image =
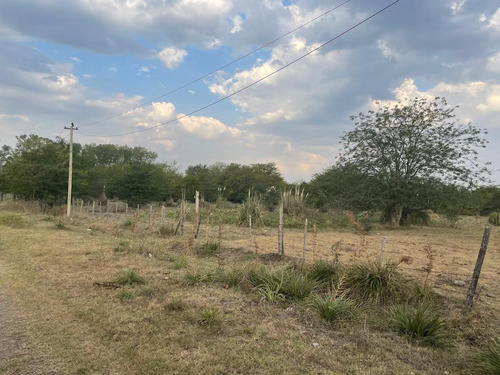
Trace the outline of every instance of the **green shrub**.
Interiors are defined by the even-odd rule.
[[[500,375],[500,337],[495,339],[491,345],[483,350],[479,351],[475,359],[475,363],[481,374],[492,375]]]
[[[391,321],[395,329],[401,334],[403,334],[418,340],[423,344],[431,346],[440,347],[446,346],[445,325],[444,321],[432,312],[429,307],[422,305],[416,308],[412,308],[406,305],[395,308],[390,311]]]
[[[249,281],[254,285],[257,292],[261,297],[269,302],[274,303],[282,301],[286,298],[285,297],[282,292],[283,281],[284,275],[275,271],[268,271],[263,268],[259,269],[253,270],[249,273]]]
[[[247,200],[239,206],[238,210],[239,220],[239,224],[248,226],[249,224],[248,218],[249,219],[250,214],[252,218],[252,226],[260,226],[264,225],[263,217],[263,213],[264,209],[260,196],[253,194],[253,196],[250,189],[248,192]]]
[[[0,224],[3,225],[8,226],[12,228],[25,228],[29,225],[28,224],[27,220],[21,215],[17,214],[4,214],[0,215]]]
[[[145,279],[142,277],[138,275],[137,270],[131,269],[133,270],[124,271],[118,275],[117,279],[115,281],[118,285],[124,285],[145,284]]]
[[[409,288],[408,281],[397,271],[397,264],[390,262],[376,262],[372,261],[353,265],[346,270],[345,284],[351,294],[355,297],[365,300],[371,300],[380,303],[394,302],[400,299],[407,298]]]
[[[66,224],[63,220],[59,219],[55,224],[56,229],[60,230],[64,230],[68,229],[67,225]]]
[[[329,322],[333,322],[341,319],[351,317],[354,315],[355,307],[354,303],[350,300],[342,296],[328,295],[323,296],[313,295],[313,305],[319,313],[322,318]]]

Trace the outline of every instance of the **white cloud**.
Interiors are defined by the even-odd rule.
[[[500,72],[500,52],[497,52],[496,54],[489,57],[488,60],[487,65],[487,69],[494,72]]]
[[[245,140],[249,140],[252,138],[248,133],[233,127],[226,126],[220,121],[212,117],[194,116],[189,116],[180,119],[179,122],[183,129],[187,132],[195,135],[200,138],[211,139],[217,138],[225,135],[234,138]]]
[[[10,120],[14,119],[15,120],[19,120],[23,122],[25,122],[29,121],[29,117],[25,115],[13,114],[15,115],[4,114],[0,114],[0,119],[5,119]]]
[[[158,53],[158,56],[166,66],[170,69],[175,69],[184,61],[184,57],[187,56],[187,52],[183,49],[179,49],[174,47],[167,47]]]
[[[378,39],[377,42],[377,46],[381,51],[384,57],[391,59],[398,60],[400,57],[399,53],[389,46],[388,41],[383,39]]]
[[[500,8],[498,8],[491,18],[488,21],[488,27],[489,27],[495,30],[500,30]]]
[[[237,33],[243,30],[242,26],[243,20],[243,19],[239,14],[232,19],[233,24],[233,28],[231,29],[230,33],[233,34]]]
[[[76,57],[70,57],[70,59],[77,63],[81,62],[81,59],[80,59]]]

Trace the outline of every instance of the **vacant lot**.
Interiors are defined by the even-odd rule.
[[[446,323],[446,346],[434,348],[395,332],[390,323],[391,306],[369,301],[356,301],[356,313],[332,323],[321,320],[310,299],[271,301],[250,285],[216,279],[217,269],[231,271],[264,267],[275,270],[291,267],[303,256],[303,229],[285,229],[285,260],[271,255],[277,248],[276,228],[257,229],[253,232],[257,254],[250,253],[249,228],[225,225],[221,227],[202,225],[199,238],[192,240],[192,227],[187,226],[183,235],[159,234],[158,220],[148,227],[146,217],[127,215],[103,217],[75,216],[72,220],[0,210],[0,306],[9,317],[1,318],[11,340],[24,349],[0,357],[0,372],[8,374],[42,373],[67,374],[323,374],[475,374],[474,360],[478,350],[489,345],[492,339],[500,335],[500,292],[500,231],[493,228],[481,279],[478,298],[472,313],[463,316],[462,307],[467,285],[475,263],[486,219],[463,218],[454,229],[434,218],[433,226],[393,230],[376,226],[369,235],[356,234],[354,230],[318,231],[309,228],[306,263],[311,264],[320,259],[338,259],[346,265],[377,258],[385,236],[384,258],[400,263],[399,269],[422,285],[426,282],[437,294],[433,307]],[[127,285],[116,284],[120,273],[134,269],[138,283]],[[5,340],[0,345],[15,345]]]

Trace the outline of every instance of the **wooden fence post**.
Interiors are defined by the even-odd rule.
[[[306,217],[305,221],[304,230],[303,248],[303,255],[302,257],[304,263],[306,258],[307,238],[308,224],[308,220]]]
[[[283,202],[281,202],[279,208],[279,216],[278,237],[278,254],[281,256],[285,255],[284,254],[284,236],[283,232],[284,228],[283,207]]]
[[[161,225],[162,229],[164,227],[165,217],[165,207],[166,206],[162,205],[161,210]]]
[[[478,256],[470,284],[465,301],[465,306],[468,310],[473,306],[473,298],[475,293],[479,278],[482,266],[485,256],[489,240],[491,229],[490,225],[488,223],[485,227],[481,244]]]
[[[253,253],[253,243],[252,226],[252,217],[250,214],[248,218],[249,225],[249,229],[250,247],[250,252]]]
[[[93,201],[92,204],[92,215],[94,215],[95,211],[95,201]]]
[[[383,241],[381,247],[379,255],[379,260],[378,258],[379,263],[382,263],[384,253],[384,249],[386,241],[386,237],[383,237]]]
[[[151,226],[152,218],[152,214],[153,208],[152,210],[152,205],[150,205],[149,208],[148,226],[150,227]]]

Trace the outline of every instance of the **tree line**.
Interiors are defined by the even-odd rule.
[[[479,162],[477,149],[486,146],[485,131],[457,120],[454,111],[442,97],[431,100],[415,98],[404,103],[381,105],[377,108],[351,117],[354,123],[354,129],[344,134],[342,154],[334,165],[313,176],[311,181],[301,183],[300,188],[307,193],[307,204],[320,210],[337,209],[380,212],[382,220],[398,225],[411,222],[425,224],[427,210],[443,213],[452,219],[460,214],[486,214],[500,209],[500,187],[487,185],[487,168]],[[119,146],[111,144],[74,144],[73,194],[76,198],[97,200],[105,196],[126,201],[130,204],[177,200],[184,194],[190,200],[197,189],[208,202],[224,199],[236,203],[244,202],[250,190],[261,198],[270,211],[278,204],[282,193],[294,187],[286,182],[274,163],[266,163],[246,165],[217,163],[210,165],[199,164],[190,166],[182,174],[177,164],[158,162],[157,154],[142,147]],[[31,134],[18,136],[16,147],[3,146],[0,151],[0,192],[11,193],[23,199],[35,199],[51,204],[64,204],[67,189],[68,143],[59,137],[54,140]]]

